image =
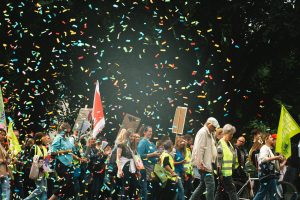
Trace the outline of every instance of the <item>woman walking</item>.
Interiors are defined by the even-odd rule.
[[[186,149],[186,143],[184,139],[179,137],[178,137],[176,141],[176,143],[175,147],[176,151],[174,161],[175,171],[178,176],[179,176],[178,183],[178,187],[177,200],[184,200],[185,198],[185,196],[183,184],[185,177],[185,172],[184,165],[186,161],[185,159]]]
[[[39,132],[35,134],[34,138],[35,144],[31,149],[29,157],[31,159],[31,163],[33,162],[34,156],[38,155],[39,159],[38,157],[39,163],[41,160],[43,164],[44,165],[39,168],[39,175],[37,179],[35,181],[36,188],[29,196],[25,198],[25,200],[38,199],[43,200],[47,200],[47,181],[48,173],[46,164],[45,160],[47,157],[47,149],[45,145],[43,143],[45,135],[44,133],[40,132]]]
[[[177,184],[178,176],[175,172],[174,161],[172,154],[171,156],[173,149],[173,144],[171,140],[168,140],[164,142],[164,152],[161,154],[160,159],[160,163],[167,173],[168,180],[164,186],[160,184],[160,190],[157,196],[158,196],[157,200],[165,200],[167,199],[174,200],[176,196],[176,191],[178,187],[178,182]]]
[[[134,154],[133,151],[136,145],[134,142],[135,137],[135,133],[130,132],[124,129],[122,129],[116,140],[117,150],[117,155],[116,159],[117,165],[118,170],[117,175],[122,181],[122,187],[124,191],[122,192],[121,193],[121,199],[138,199],[139,196],[138,181],[139,172],[136,167],[133,158]]]
[[[259,190],[255,196],[253,200],[259,200],[264,199],[264,197],[268,194],[270,200],[274,199],[274,200],[278,199],[276,197],[276,178],[275,171],[276,165],[278,165],[277,161],[283,160],[281,156],[274,156],[274,155],[271,149],[274,140],[271,134],[268,133],[263,137],[264,145],[261,147],[258,158],[259,171],[258,172],[260,180],[260,186]]]

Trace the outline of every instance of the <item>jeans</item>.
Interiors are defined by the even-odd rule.
[[[185,200],[185,196],[184,192],[183,181],[184,181],[182,177],[181,179],[178,179],[178,187],[177,200]]]
[[[3,176],[5,177],[1,177],[0,182],[1,180],[0,185],[0,200],[9,200],[10,198],[10,178],[7,176]]]
[[[187,179],[183,181],[185,195],[188,199],[190,198],[193,188],[193,184],[192,179],[193,181],[193,176],[189,174],[187,175],[188,177]]]
[[[205,186],[206,188],[206,200],[214,200],[215,190],[215,183],[213,174],[209,172],[201,171],[200,170],[200,174],[201,178],[200,183],[193,193],[190,199],[191,200],[193,200],[200,199],[201,195],[205,192]]]
[[[264,197],[268,194],[270,200],[276,200],[276,193],[277,195],[276,186],[276,178],[273,178],[265,181],[261,181],[260,183],[260,187],[259,190],[255,196],[253,200],[259,200],[264,199]]]
[[[148,191],[147,186],[148,188],[147,183],[146,171],[145,170],[141,170],[141,177],[140,181],[141,193],[141,199],[143,200],[147,200]]]
[[[233,183],[232,175],[227,177],[223,177],[223,179],[222,183],[219,183],[216,194],[216,200],[223,199],[224,196],[227,196],[223,193],[225,192],[227,193],[230,200],[236,200],[240,199],[238,198],[235,186]]]
[[[42,177],[35,181],[36,187],[36,188],[29,196],[24,199],[25,200],[36,199],[43,200],[47,200],[47,179],[44,177]]]
[[[168,179],[165,187],[164,188],[160,187],[155,191],[153,192],[157,193],[157,195],[156,199],[159,200],[172,200],[176,199],[176,191],[178,187],[178,183],[169,179]]]
[[[73,171],[73,167],[66,166],[61,162],[57,159],[56,161],[57,163],[55,169],[59,178],[56,179],[55,187],[53,193],[56,196],[58,196],[62,199],[74,198],[76,195],[74,191]]]
[[[124,191],[124,192],[122,195],[122,200],[132,199],[138,199],[140,192],[139,185],[139,181],[137,176],[136,175],[136,174],[130,172],[130,162],[127,162],[124,166],[122,170],[123,170],[124,176],[120,179],[122,179],[122,187]]]

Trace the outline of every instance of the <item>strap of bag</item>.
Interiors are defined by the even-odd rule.
[[[128,147],[131,153],[133,161],[134,161],[134,164],[137,170],[137,166],[134,158],[135,158],[135,155],[133,151],[128,144],[127,142],[127,147]]]
[[[35,145],[35,154],[33,155],[37,155],[37,145]]]

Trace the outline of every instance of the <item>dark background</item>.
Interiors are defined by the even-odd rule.
[[[299,47],[299,2],[286,2],[277,0],[235,1],[173,1],[169,2],[159,1],[106,1],[102,0],[54,1],[12,1],[2,0],[0,4],[1,17],[0,43],[0,79],[7,116],[14,120],[16,126],[24,135],[31,132],[51,130],[64,119],[73,124],[80,108],[85,106],[92,107],[93,98],[96,80],[100,80],[100,90],[106,117],[106,126],[103,132],[110,140],[114,139],[126,112],[141,118],[142,123],[153,126],[155,134],[163,135],[171,134],[172,120],[177,106],[188,106],[185,133],[195,134],[209,116],[215,116],[221,124],[231,123],[237,127],[237,133],[248,132],[255,127],[273,132],[277,129],[280,111],[280,104],[284,104],[296,121],[300,121],[299,88],[300,84]],[[65,111],[61,105],[67,105]]]

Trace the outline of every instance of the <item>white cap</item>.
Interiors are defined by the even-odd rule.
[[[212,124],[215,128],[219,128],[220,127],[218,122],[214,117],[210,117],[207,119],[207,123],[208,123]]]

